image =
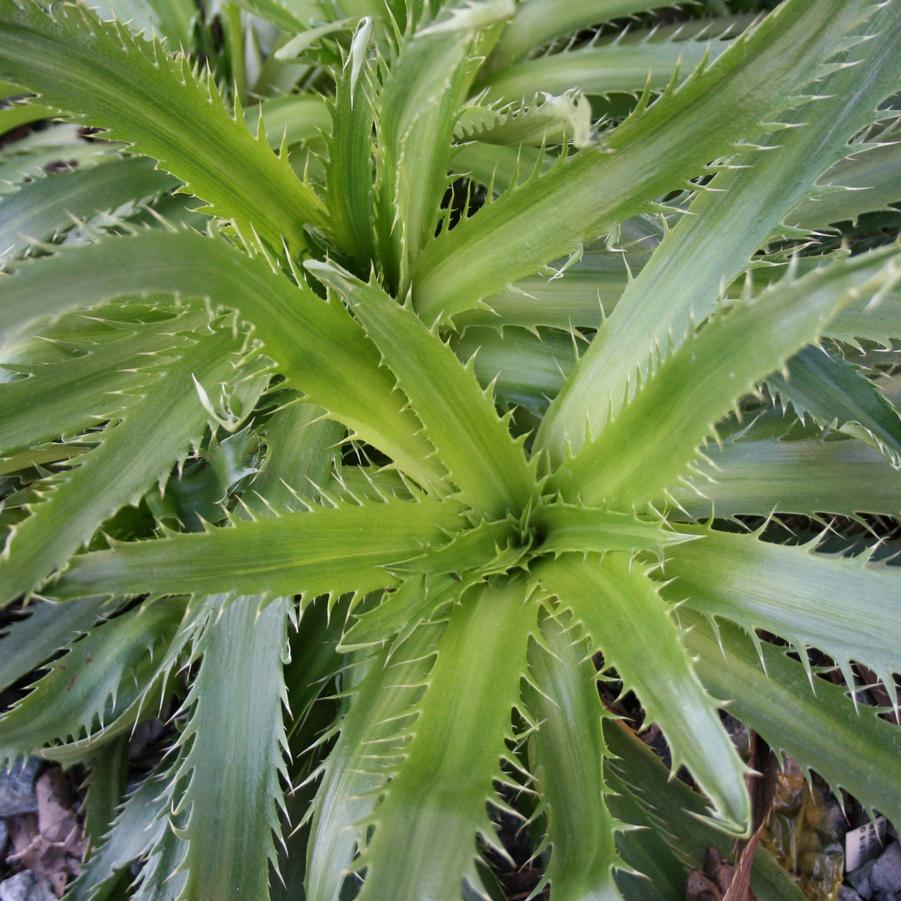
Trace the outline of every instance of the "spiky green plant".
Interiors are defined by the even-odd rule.
[[[0,604],[28,600],[0,641],[2,686],[47,668],[0,720],[0,759],[32,754],[89,770],[85,817],[92,851],[67,897],[161,899],[447,899],[498,895],[499,811],[523,820],[552,899],[681,898],[686,869],[751,830],[747,769],[720,718],[723,706],[774,747],[901,825],[901,734],[881,708],[858,706],[854,690],[878,679],[894,706],[901,661],[901,574],[847,531],[901,511],[901,432],[891,342],[901,339],[901,255],[894,244],[849,254],[827,227],[901,199],[891,97],[898,89],[901,4],[871,0],[787,0],[758,21],[697,19],[654,31],[597,24],[654,8],[655,0],[239,0],[205,12],[186,0],[42,6],[27,0],[0,0],[0,76],[6,96],[32,97],[0,108],[0,131],[50,118],[56,123],[7,145],[0,159],[1,468],[4,496]],[[159,717],[169,723],[169,753],[123,800],[126,741],[137,723]],[[622,721],[618,696],[631,691],[666,740],[678,781]],[[752,877],[760,898],[798,898],[798,889],[762,849]],[[72,123],[103,130],[85,141]],[[788,515],[798,540],[777,529]]]

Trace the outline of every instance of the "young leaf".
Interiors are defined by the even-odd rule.
[[[378,224],[380,259],[388,283],[399,297],[406,295],[419,252],[435,231],[439,206],[446,188],[455,120],[475,73],[475,66],[469,58],[480,30],[505,20],[514,12],[513,0],[477,0],[467,7],[458,7],[403,42],[398,58],[391,66],[379,96],[378,137]]]
[[[556,503],[539,508],[533,516],[532,524],[540,536],[539,552],[556,554],[564,552],[603,553],[610,551],[662,551],[668,546],[692,539],[685,534],[664,529],[661,523],[606,509]]]

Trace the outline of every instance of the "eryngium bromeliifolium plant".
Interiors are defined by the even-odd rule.
[[[653,31],[598,23],[655,6],[647,0],[487,0],[467,4],[395,0],[247,0],[206,12],[183,0],[105,9],[0,0],[0,65],[7,125],[52,120],[7,146],[0,161],[0,325],[3,342],[0,424],[3,482],[2,604],[26,601],[0,641],[0,683],[27,685],[0,721],[0,758],[36,754],[89,772],[84,814],[91,852],[68,897],[167,899],[451,899],[499,894],[500,819],[519,818],[552,899],[681,898],[686,868],[752,829],[748,771],[720,717],[723,710],[866,807],[901,822],[901,734],[888,718],[901,661],[901,573],[868,531],[901,511],[901,433],[892,342],[901,338],[898,247],[843,245],[829,226],[901,199],[891,97],[898,89],[901,4],[863,0],[787,0],[759,19],[692,19]],[[134,726],[156,718],[168,723],[166,754],[123,799],[121,775]],[[798,897],[798,890],[762,849],[753,876],[760,898]],[[640,723],[663,732],[678,781],[632,730]],[[862,705],[854,690],[878,685],[883,708]]]

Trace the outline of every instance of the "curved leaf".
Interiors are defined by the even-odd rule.
[[[687,635],[687,645],[697,657],[697,671],[710,690],[733,699],[730,711],[762,735],[771,747],[789,753],[802,767],[815,769],[837,791],[841,786],[869,808],[879,810],[895,822],[901,821],[901,800],[896,789],[901,777],[901,731],[894,724],[878,718],[872,708],[857,709],[843,688],[820,679],[814,681],[815,696],[802,665],[786,657],[784,650],[765,643],[757,647],[737,628],[721,622],[716,636],[697,614],[683,613],[679,617],[692,626]]]
[[[534,275],[544,264],[572,253],[578,245],[649,207],[652,202],[702,172],[711,160],[734,152],[734,142],[757,132],[764,117],[774,115],[841,45],[841,41],[860,16],[864,0],[786,0],[759,25],[738,40],[710,66],[698,70],[677,89],[668,92],[650,107],[641,106],[627,121],[604,137],[602,149],[585,149],[517,190],[510,191],[426,246],[414,275],[413,303],[427,321],[449,318],[524,277]]]
[[[127,141],[138,152],[156,159],[161,167],[185,183],[186,189],[207,202],[211,213],[232,220],[250,238],[255,232],[280,250],[283,238],[293,249],[305,247],[304,224],[324,225],[324,208],[312,190],[295,176],[286,158],[275,157],[265,140],[254,139],[242,121],[235,121],[225,108],[210,74],[196,78],[186,57],[171,58],[159,42],[146,42],[117,22],[103,22],[86,6],[60,6],[52,16],[31,0],[4,0],[0,8],[0,72],[39,93],[43,101],[89,125],[105,128],[107,139]]]
[[[241,344],[230,330],[199,337],[178,356],[162,359],[146,373],[147,379],[116,421],[98,435],[99,446],[76,459],[72,467],[46,479],[38,489],[37,501],[30,506],[30,515],[12,529],[0,558],[0,603],[10,602],[19,594],[35,589],[52,570],[60,566],[90,538],[103,521],[115,513],[120,507],[137,502],[148,487],[166,476],[174,464],[199,442],[212,417],[199,398],[195,384],[211,392],[222,382],[234,377],[236,352]]]
[[[112,318],[104,335],[62,335],[57,339],[53,330],[11,355],[11,360],[0,362],[0,368],[11,370],[21,377],[0,384],[0,454],[63,436],[71,436],[112,418],[131,402],[152,377],[148,372],[158,361],[176,359],[191,346],[186,334],[207,327],[208,319],[206,311],[186,306],[155,322],[118,322]],[[75,346],[79,352],[75,356],[63,355],[45,361],[41,359],[41,345],[58,340],[65,346]]]
[[[827,351],[808,348],[793,356],[786,366],[787,374],[772,376],[767,380],[768,386],[801,417],[808,415],[822,426],[835,428],[872,446],[886,457],[895,468],[901,467],[901,415],[891,402],[858,367]]]
[[[35,241],[40,241],[70,228],[77,219],[85,219],[102,212],[115,212],[127,204],[133,205],[174,188],[178,181],[155,169],[151,161],[143,159],[118,159],[101,166],[75,170],[26,183],[15,193],[5,197],[0,208],[0,263],[26,249]]]
[[[411,307],[401,306],[390,298],[374,283],[366,284],[329,264],[308,262],[307,267],[344,298],[376,347],[423,425],[425,433],[464,499],[473,509],[498,516],[520,513],[531,496],[534,484],[534,467],[527,463],[521,441],[515,441],[509,431],[507,422],[498,417],[490,396],[483,393],[471,370],[465,368],[446,345],[420,321]]]
[[[740,836],[750,829],[750,804],[744,782],[744,767],[717,715],[716,702],[708,695],[694,671],[683,643],[685,638],[671,618],[657,587],[627,555],[620,552],[603,557],[567,555],[541,564],[535,571],[546,591],[558,597],[562,609],[569,610],[587,631],[592,647],[603,651],[606,665],[615,667],[626,689],[634,689],[646,712],[647,722],[658,723],[672,751],[674,772],[684,764],[711,801],[716,825]]]
[[[645,89],[664,90],[681,72],[683,79],[706,57],[715,58],[730,46],[726,40],[704,40],[696,39],[670,40],[650,40],[632,43],[609,42],[578,49],[543,55],[504,69],[479,84],[487,90],[488,99],[529,100],[539,93],[561,94],[569,90],[579,90],[588,95],[604,95],[617,92],[638,93]]]
[[[531,49],[538,47],[556,36],[578,31],[591,25],[654,8],[662,3],[657,0],[573,0],[564,5],[552,0],[524,0],[518,6],[515,14],[503,32],[487,65],[489,69],[500,69],[526,56]]]
[[[57,316],[72,309],[135,293],[170,292],[177,296],[206,298],[216,307],[234,308],[252,325],[265,350],[295,387],[392,457],[399,467],[429,485],[437,480],[434,464],[427,462],[433,448],[416,434],[421,427],[411,414],[403,410],[404,400],[394,393],[393,378],[379,366],[378,353],[341,305],[324,303],[304,283],[298,284],[272,269],[263,258],[246,255],[223,239],[204,237],[187,229],[173,233],[152,229],[132,238],[110,238],[93,245],[65,248],[49,258],[18,265],[13,276],[0,278],[0,337],[20,331],[41,316]]]
[[[849,139],[879,116],[874,109],[896,88],[895,49],[901,37],[901,15],[898,7],[866,4],[869,17],[861,29],[870,39],[853,47],[843,59],[845,65],[818,85],[815,93],[829,95],[825,101],[817,100],[788,115],[788,122],[798,127],[783,129],[767,140],[779,146],[734,158],[730,164],[739,166],[717,173],[706,191],[699,192],[678,224],[665,235],[657,251],[628,288],[551,407],[536,440],[537,447],[546,447],[555,463],[564,457],[568,443],[578,449],[588,432],[596,436],[608,418],[616,415],[659,361],[679,345],[693,329],[693,323],[712,314],[725,286],[745,270],[754,254],[777,230],[793,206],[810,193],[816,178],[847,151]],[[865,76],[853,62],[863,59]]]
[[[19,755],[54,751],[53,744],[81,738],[83,732],[91,733],[127,708],[139,705],[149,687],[146,680],[156,672],[154,657],[166,649],[174,637],[184,611],[184,604],[171,600],[141,606],[104,623],[70,646],[67,653],[51,664],[46,675],[37,681],[29,693],[0,718],[0,760],[12,761]]]
[[[720,315],[668,357],[632,400],[604,429],[598,438],[584,445],[576,456],[563,462],[551,480],[568,497],[580,497],[584,502],[639,506],[656,498],[682,475],[713,427],[756,382],[781,366],[793,352],[818,338],[829,318],[856,296],[875,296],[901,278],[901,254],[893,246],[868,254],[840,260],[797,280],[790,274],[751,301]]]

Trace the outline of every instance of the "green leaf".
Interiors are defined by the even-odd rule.
[[[757,535],[728,533],[701,527],[681,527],[686,533],[703,536],[701,540],[671,548],[663,573],[675,581],[666,589],[666,597],[681,601],[707,616],[729,619],[750,631],[760,628],[790,641],[803,656],[809,646],[829,653],[852,683],[851,661],[865,664],[884,680],[890,693],[893,689],[892,672],[901,672],[901,570],[889,565],[867,563],[867,559],[834,557],[816,552],[817,539],[799,548],[760,540]]]
[[[896,143],[897,132],[894,132],[895,143],[873,144],[865,143],[851,146],[849,156],[839,162],[819,179],[817,192],[794,209],[786,219],[790,225],[812,229],[847,220],[855,221],[862,213],[890,209],[890,204],[898,202],[901,197],[901,143]]]
[[[281,780],[287,778],[285,760],[286,742],[282,708],[287,701],[282,665],[287,649],[286,628],[291,602],[283,597],[261,609],[258,597],[239,597],[224,603],[224,610],[207,625],[194,647],[203,657],[186,701],[191,713],[178,741],[188,747],[176,777],[188,781],[179,808],[186,812],[186,824],[178,835],[188,845],[184,863],[188,878],[180,896],[187,901],[232,896],[268,900],[269,866],[276,858],[274,837],[279,836],[278,806],[283,803]]]
[[[0,691],[4,691],[36,669],[61,648],[83,633],[87,633],[96,622],[104,607],[106,599],[90,597],[64,605],[57,605],[42,601],[34,603],[25,608],[26,617],[14,621],[6,627],[0,640]]]
[[[284,143],[291,146],[312,140],[329,131],[331,124],[328,105],[325,99],[317,95],[306,93],[288,94],[264,100],[260,103],[245,110],[244,117],[249,129],[253,132],[257,131],[261,119],[267,139],[271,146],[278,148]]]
[[[535,445],[548,448],[553,463],[562,460],[569,442],[577,450],[589,430],[594,437],[654,370],[657,361],[680,345],[698,321],[713,313],[724,287],[745,270],[755,252],[776,232],[791,209],[810,192],[817,177],[847,151],[847,142],[878,115],[873,110],[893,90],[896,77],[895,49],[901,38],[901,16],[897,7],[869,8],[872,14],[864,30],[873,39],[854,46],[843,60],[844,65],[862,59],[864,64],[842,67],[818,86],[816,93],[829,95],[825,101],[815,100],[787,117],[793,128],[781,130],[764,141],[779,146],[732,159],[732,164],[748,167],[727,169],[717,174],[706,191],[700,191],[676,226],[668,232],[649,262],[625,292],[551,408],[540,429]]]
[[[746,834],[750,825],[750,804],[744,783],[744,767],[717,715],[716,702],[707,694],[694,671],[685,648],[683,635],[672,619],[654,583],[628,555],[620,552],[603,557],[567,555],[541,563],[534,571],[547,591],[558,598],[562,610],[569,610],[589,635],[592,647],[602,650],[607,667],[615,667],[626,689],[634,690],[646,712],[646,722],[656,722],[664,733],[673,755],[673,773],[684,764],[709,798],[717,826],[736,835]],[[648,659],[655,661],[652,668],[647,666]]]
[[[373,189],[373,141],[374,113],[371,97],[371,74],[368,56],[372,25],[371,19],[364,19],[355,33],[342,71],[336,75],[336,97],[331,109],[331,133],[328,143],[329,158],[326,165],[327,205],[329,209],[332,233],[338,248],[368,269],[370,261],[375,258],[373,220],[374,208]]]
[[[99,749],[92,761],[82,810],[84,819],[84,832],[88,843],[89,853],[94,854],[115,821],[115,813],[125,793],[128,763],[128,748],[130,739],[128,735],[120,735],[119,737]]]
[[[378,231],[380,259],[388,281],[398,296],[406,295],[420,249],[434,235],[439,207],[446,188],[454,125],[478,64],[470,60],[479,31],[508,19],[515,9],[512,0],[479,0],[466,7],[459,7],[402,43],[398,58],[392,63],[378,99]]]
[[[52,329],[7,357],[0,365],[21,377],[0,384],[0,454],[62,436],[71,436],[112,418],[128,405],[153,376],[149,374],[157,361],[176,359],[192,346],[187,333],[204,329],[209,321],[206,312],[197,305],[187,305],[180,310],[173,310],[170,302],[168,314],[146,323],[136,318],[131,321],[118,321],[112,308],[96,314],[101,321],[108,316],[105,334],[75,332],[71,337]],[[75,355],[61,354],[46,361],[41,358],[49,342],[57,342],[64,347],[78,348]]]
[[[815,697],[803,666],[785,656],[784,650],[765,643],[758,647],[737,628],[721,622],[718,636],[696,615],[684,611],[679,618],[691,626],[687,639],[688,648],[697,656],[697,671],[710,690],[733,699],[729,711],[759,733],[772,748],[787,752],[804,768],[813,768],[837,791],[841,786],[870,809],[876,808],[894,822],[901,822],[901,800],[896,789],[901,777],[901,733],[895,725],[877,717],[874,708],[856,708],[842,687],[820,679],[814,679]]]
[[[493,574],[506,572],[523,556],[524,548],[516,546],[514,524],[508,521],[485,522],[456,536],[446,544],[427,550],[424,554],[391,566],[392,571],[405,579],[397,589],[385,595],[380,605],[359,615],[342,636],[340,646],[343,651],[386,641],[399,632],[398,641],[405,640],[422,621],[432,621],[448,602],[459,600],[464,591]]]
[[[191,49],[193,24],[198,16],[197,7],[188,0],[90,0],[87,4],[104,19],[117,19],[128,24],[130,30],[141,34],[148,40],[158,33],[167,39],[170,49],[183,49],[187,51]]]
[[[564,5],[552,0],[524,0],[518,6],[515,14],[503,32],[487,65],[488,70],[501,69],[526,56],[532,48],[537,48],[557,36],[579,31],[592,25],[650,9],[662,4],[656,0],[572,0]]]
[[[125,802],[110,832],[100,846],[84,863],[79,877],[68,888],[67,897],[74,901],[104,901],[111,897],[115,876],[157,844],[163,835],[165,821],[163,817],[167,801],[166,793],[160,782],[161,774],[154,770],[139,786]]]
[[[64,160],[69,168],[75,166],[86,168],[108,160],[114,155],[113,145],[100,141],[86,141],[80,135],[77,126],[66,124],[55,124],[28,135],[15,142],[8,150],[0,154],[0,196],[15,192],[23,181],[43,177],[48,174],[47,169]]]
[[[522,328],[504,328],[502,332],[482,327],[472,327],[451,341],[455,354],[463,361],[471,360],[476,377],[484,388],[491,386],[497,401],[511,406],[520,405],[538,413],[546,404],[547,398],[553,397],[562,385],[566,374],[573,366],[577,358],[572,337],[555,331],[537,334]]]
[[[418,318],[410,306],[402,306],[390,298],[373,282],[366,284],[330,264],[311,262],[306,267],[344,298],[381,354],[383,362],[393,374],[424,428],[424,432],[465,500],[475,510],[498,516],[521,513],[532,494],[534,483],[534,467],[527,463],[521,441],[515,441],[509,431],[506,420],[499,418],[490,396],[482,391],[471,369],[465,368],[447,345]]]
[[[344,431],[339,424],[322,419],[323,410],[310,404],[299,402],[278,410],[269,419],[262,430],[267,446],[267,455],[260,472],[252,483],[252,495],[245,494],[242,499],[256,514],[265,515],[267,510],[296,510],[304,505],[297,499],[315,500],[315,486],[327,483]]]
[[[3,583],[0,603],[7,603],[21,593],[33,590],[92,536],[101,523],[123,506],[136,503],[147,488],[167,475],[174,464],[198,444],[212,417],[204,405],[195,384],[213,394],[220,384],[240,377],[234,355],[241,345],[230,330],[199,337],[179,355],[165,357],[147,371],[144,384],[135,389],[135,400],[100,434],[98,447],[77,458],[72,466],[42,482],[28,517],[13,528],[0,559],[0,579]],[[60,522],[66,522],[66,529],[57,528]]]
[[[901,277],[900,256],[895,246],[864,255],[842,259],[797,280],[790,274],[752,300],[722,313],[668,357],[630,402],[603,430],[598,438],[584,445],[578,455],[564,462],[551,480],[568,498],[579,496],[585,502],[637,508],[659,497],[663,490],[677,481],[697,454],[698,447],[714,433],[714,425],[754,383],[780,367],[796,351],[819,337],[828,319],[857,295],[876,295]]]
[[[587,250],[579,260],[567,266],[567,260],[555,270],[550,266],[547,275],[539,275],[520,280],[504,293],[486,298],[481,308],[462,313],[455,321],[455,325],[465,329],[463,337],[464,342],[473,326],[499,327],[518,326],[530,329],[548,327],[569,333],[573,327],[597,329],[612,311],[629,282],[629,271],[639,269],[645,262],[632,251],[627,254]],[[503,340],[508,340],[511,335],[504,330]],[[570,369],[575,360],[567,360]],[[571,338],[566,343],[572,348]]]
[[[184,611],[184,605],[173,599],[160,603],[146,604],[97,626],[88,635],[72,644],[66,654],[54,661],[28,694],[0,718],[0,760],[11,761],[18,756],[37,752],[53,757],[54,745],[94,732],[129,708],[138,708],[156,669],[155,657],[165,651],[174,638]]]
[[[360,899],[427,897],[436,901],[458,901],[464,881],[478,891],[476,835],[494,848],[500,847],[485,805],[498,802],[493,783],[505,780],[499,762],[510,754],[506,742],[511,736],[511,714],[520,697],[520,683],[526,671],[529,639],[537,627],[537,604],[525,598],[525,583],[518,578],[473,589],[451,613],[447,627],[438,642],[436,660],[416,709],[417,717],[411,728],[412,737],[370,820],[375,830],[356,866],[367,871]]]
[[[543,264],[571,254],[580,243],[645,210],[655,200],[703,171],[711,160],[732,153],[735,142],[757,131],[764,117],[775,115],[774,107],[785,104],[839,47],[844,36],[857,20],[864,2],[840,0],[788,0],[723,53],[713,65],[698,70],[677,89],[669,91],[649,108],[641,106],[627,121],[603,137],[603,149],[585,149],[517,190],[511,191],[429,244],[419,260],[414,279],[414,304],[427,321],[450,318],[521,278],[533,275]]]
[[[486,90],[488,99],[529,100],[539,93],[560,94],[570,90],[578,90],[588,95],[605,95],[616,92],[639,93],[644,89],[664,90],[675,76],[685,78],[706,56],[713,60],[728,48],[729,42],[704,33],[704,39],[660,40],[647,40],[640,42],[605,42],[597,45],[540,56],[504,69],[478,84]]]
[[[172,233],[152,229],[132,238],[109,238],[96,244],[63,249],[52,257],[17,265],[14,276],[0,279],[0,335],[19,332],[40,316],[56,316],[76,308],[135,293],[170,292],[178,296],[206,298],[215,306],[235,309],[254,326],[254,333],[291,383],[364,438],[390,455],[398,466],[428,486],[438,481],[434,464],[427,461],[433,448],[416,433],[421,427],[395,392],[393,378],[379,366],[379,354],[340,304],[326,304],[303,283],[298,284],[270,268],[265,259],[246,255],[224,240],[207,238],[187,229]]]
[[[282,30],[290,34],[307,30],[311,18],[322,18],[323,12],[319,3],[314,0],[235,0],[236,5],[261,18],[275,25]]]
[[[901,340],[901,290],[897,287],[886,293],[877,304],[870,304],[865,301],[853,303],[840,312],[828,325],[825,331],[827,337],[856,344],[859,340],[870,340],[885,346],[893,340]]]
[[[292,249],[305,247],[304,225],[323,226],[324,208],[311,189],[296,178],[286,158],[275,157],[264,139],[254,139],[241,120],[235,121],[224,106],[210,74],[196,78],[186,57],[171,58],[159,42],[146,43],[118,22],[103,22],[85,6],[62,6],[51,16],[30,0],[20,5],[14,0],[4,0],[0,9],[0,72],[39,93],[43,101],[89,125],[106,128],[106,138],[129,142],[136,151],[156,159],[160,167],[185,183],[186,190],[208,202],[211,213],[232,220],[249,239],[255,232],[280,250],[283,239]]]
[[[41,241],[70,229],[76,220],[86,219],[103,212],[120,212],[173,188],[178,184],[175,180],[154,168],[152,162],[144,159],[118,159],[104,165],[82,170],[76,170],[35,180],[22,186],[16,193],[5,197],[0,212],[0,262],[17,255],[28,248],[35,241]]]
[[[377,800],[376,793],[384,784],[403,746],[404,727],[410,723],[410,713],[422,682],[429,674],[436,635],[436,627],[418,628],[389,662],[387,651],[382,651],[351,669],[346,711],[337,724],[338,735],[321,768],[321,780],[313,803],[305,887],[307,901],[338,901],[345,878],[349,876],[356,851],[364,843],[365,829],[362,822],[371,814]]]
[[[858,442],[850,440],[794,440],[761,439],[750,441],[731,441],[704,449],[708,462],[700,461],[698,475],[667,489],[678,508],[694,518],[743,514],[767,516],[774,511],[807,515],[830,513],[851,517],[860,512],[891,515],[901,514],[901,482],[896,471],[875,451]]]
[[[73,598],[87,594],[198,593],[266,594],[271,596],[301,594],[310,599],[320,594],[362,593],[398,584],[386,566],[419,553],[431,541],[438,541],[444,530],[458,527],[458,507],[447,501],[423,500],[416,502],[394,501],[312,509],[308,512],[282,514],[253,521],[235,520],[231,525],[199,533],[175,533],[160,539],[117,544],[114,548],[78,556],[60,580],[47,591],[52,597]]]
[[[874,383],[864,375],[858,367],[825,350],[807,348],[790,359],[786,367],[787,375],[772,375],[766,382],[784,403],[788,401],[800,417],[810,416],[822,427],[833,428],[860,440],[882,453],[896,469],[901,467],[901,415]]]
[[[556,503],[540,507],[530,521],[540,537],[539,552],[559,554],[563,552],[604,553],[611,551],[663,551],[667,547],[690,539],[687,535],[665,529],[660,521],[640,519],[632,515],[600,508],[592,508],[561,503]]]
[[[703,819],[704,802],[701,796],[678,778],[674,779],[655,752],[620,723],[607,719],[605,733],[610,750],[608,776],[613,795],[610,800],[611,808],[640,828],[618,836],[627,860],[648,865],[642,871],[653,877],[657,875],[656,866],[663,863],[666,868],[663,883],[654,881],[650,887],[649,901],[659,898],[658,886],[672,881],[672,862],[664,858],[667,844],[681,863],[672,892],[663,896],[674,901],[685,901],[684,882],[689,870],[702,867],[708,848],[717,846],[724,856],[731,854],[735,842]],[[790,876],[764,847],[758,845],[752,868],[751,885],[757,897],[782,901],[802,901],[805,897]],[[627,898],[633,898],[633,892],[623,890]],[[667,843],[662,849],[658,845],[660,838]]]
[[[55,109],[36,103],[22,103],[14,102],[11,106],[0,108],[0,135],[4,135],[20,127],[54,117],[56,113]]]
[[[561,91],[559,97],[546,93],[535,97],[534,101],[525,105],[514,104],[485,106],[477,105],[467,106],[458,117],[454,132],[455,140],[476,140],[492,144],[531,145],[541,147],[572,142],[575,147],[587,146],[591,140],[592,128],[590,103],[584,95],[575,91]]]
[[[596,687],[597,675],[583,641],[552,616],[541,622],[541,644],[532,644],[529,655],[530,675],[536,687],[526,692],[526,704],[538,727],[529,740],[529,759],[541,800],[539,808],[546,817],[545,842],[551,854],[544,876],[555,898],[572,901],[604,901],[621,898],[612,871],[624,866],[615,849],[615,822],[607,807],[608,788],[602,772],[607,755],[601,720],[606,717]]]

